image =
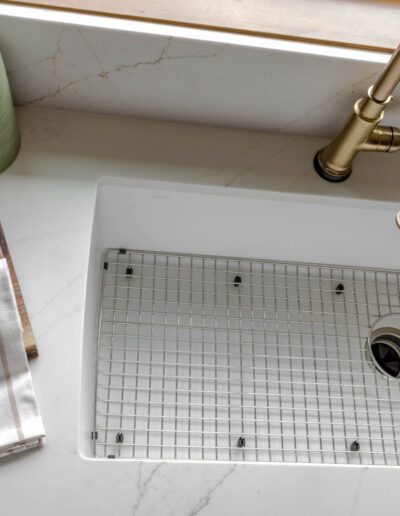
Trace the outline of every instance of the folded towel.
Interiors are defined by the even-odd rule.
[[[31,377],[22,337],[23,330],[10,277],[8,266],[5,259],[0,259],[0,457],[35,447],[40,445],[45,434],[32,385]]]

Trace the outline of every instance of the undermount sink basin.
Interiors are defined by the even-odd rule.
[[[400,236],[394,220],[398,206],[388,203],[245,190],[106,178],[99,183],[94,215],[87,284],[83,344],[80,451],[84,457],[111,460],[187,460],[389,465],[399,465],[398,436],[400,394],[398,380],[385,373],[398,365],[384,363],[379,369],[365,350],[372,325],[381,317],[400,311],[398,263]]]

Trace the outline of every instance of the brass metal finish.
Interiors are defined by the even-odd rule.
[[[393,91],[400,79],[400,44],[395,51],[385,69],[381,75],[377,80],[373,88],[372,93],[373,97],[378,101],[383,101],[391,95]]]
[[[314,166],[319,175],[328,181],[339,182],[348,178],[351,173],[353,160],[359,151],[395,152],[400,150],[400,129],[379,125],[383,118],[385,108],[392,99],[391,94],[400,80],[400,46],[399,46],[383,72],[374,85],[369,88],[367,96],[356,101],[353,113],[337,136],[332,140],[328,146],[318,152],[314,160]]]
[[[397,152],[400,148],[400,129],[392,127],[382,126],[378,125],[371,134],[366,142],[362,143],[359,148],[359,150],[371,151],[386,152]]]

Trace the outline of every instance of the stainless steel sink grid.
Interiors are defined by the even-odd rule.
[[[370,328],[379,316],[400,311],[399,272],[218,257],[170,254],[112,249],[105,253],[99,324],[93,451],[95,457],[133,459],[239,461],[399,465],[400,441],[400,384],[377,372],[372,362],[365,357],[365,346]]]

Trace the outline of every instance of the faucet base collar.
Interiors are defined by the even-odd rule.
[[[342,182],[348,179],[352,172],[352,169],[342,174],[333,173],[326,169],[322,167],[320,160],[320,155],[323,149],[319,150],[314,157],[313,165],[314,163],[314,168],[320,177],[329,182],[336,183]]]

